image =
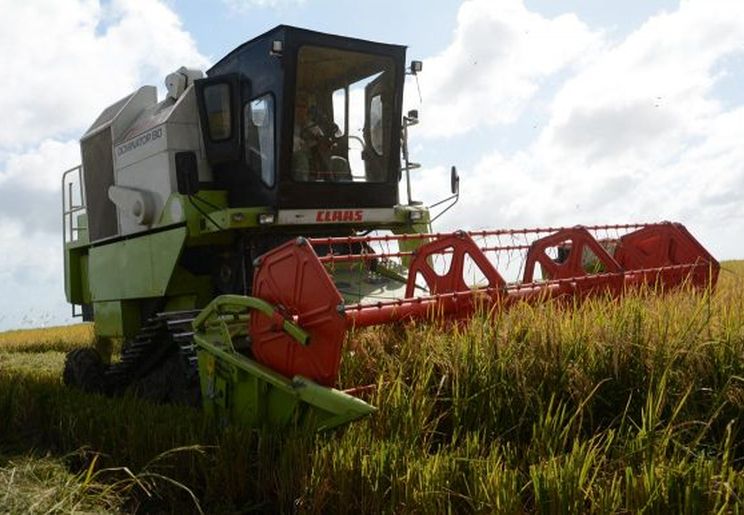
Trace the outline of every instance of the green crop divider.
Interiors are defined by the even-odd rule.
[[[328,430],[373,413],[377,409],[360,399],[338,390],[319,385],[303,376],[295,376],[290,379],[258,363],[235,348],[234,337],[246,333],[251,310],[274,318],[278,312],[272,305],[260,299],[235,295],[223,295],[213,300],[193,321],[194,340],[199,350],[200,373],[204,406],[208,412],[217,415],[219,420],[234,420],[250,425],[259,425],[267,421],[279,425],[286,425],[298,420],[311,421],[311,427],[319,431]],[[309,344],[309,335],[294,323],[285,319],[281,327],[301,345]]]
[[[277,315],[284,317],[273,305],[259,298],[235,295],[223,295],[214,299],[196,318],[193,323],[193,327],[197,331],[215,323],[220,324],[223,338],[232,345],[232,337],[227,326],[222,317],[226,315],[240,316],[247,311],[252,310],[258,311],[271,318]],[[304,347],[309,344],[309,335],[301,328],[291,321],[284,319],[282,323],[282,329]]]
[[[262,382],[269,387],[281,391],[290,396],[295,397],[318,415],[313,428],[317,431],[323,431],[330,430],[374,413],[377,409],[373,406],[355,397],[340,391],[319,385],[312,381],[301,376],[295,376],[290,380],[263,366],[250,360],[239,354],[234,354],[209,343],[204,339],[197,336],[196,340],[199,346],[216,358],[246,373]]]

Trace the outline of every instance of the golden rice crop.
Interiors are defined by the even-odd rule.
[[[94,336],[93,324],[89,323],[35,329],[15,330],[0,332],[0,352],[27,352],[68,351],[81,346],[89,345],[93,342]]]
[[[127,466],[133,476],[152,477],[155,473],[169,480],[150,484],[148,492],[131,490],[127,506],[158,510],[195,510],[195,495],[204,511],[331,513],[353,511],[361,513],[519,513],[650,512],[659,513],[744,512],[744,262],[725,263],[716,292],[675,291],[659,296],[646,291],[620,299],[595,299],[574,305],[556,303],[518,306],[506,312],[479,316],[462,326],[433,323],[371,329],[351,335],[342,369],[342,386],[376,384],[370,401],[380,408],[375,415],[335,432],[316,435],[297,429],[284,432],[215,427],[197,411],[175,407],[155,407],[134,398],[111,399],[83,394],[63,387],[53,369],[54,354],[37,353],[50,364],[47,371],[34,370],[20,353],[7,354],[0,371],[0,439],[12,440],[17,448],[47,449],[60,455],[82,447],[101,452],[97,467]],[[76,464],[78,471],[90,466],[90,461]]]

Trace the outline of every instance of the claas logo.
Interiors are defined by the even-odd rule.
[[[322,210],[316,212],[316,222],[324,223],[335,222],[359,222],[363,221],[363,210]]]

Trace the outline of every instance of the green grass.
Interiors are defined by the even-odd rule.
[[[42,452],[59,465],[59,492],[95,511],[173,509],[193,511],[197,503],[206,511],[410,513],[456,512],[507,513],[648,512],[652,513],[743,512],[744,501],[744,262],[726,262],[714,295],[677,292],[662,296],[641,294],[618,300],[598,299],[574,306],[559,305],[521,306],[492,317],[480,316],[462,326],[433,324],[365,330],[350,337],[341,373],[343,386],[377,384],[368,400],[380,408],[374,416],[332,433],[311,436],[298,429],[281,434],[233,428],[217,430],[196,411],[173,407],[153,407],[135,399],[108,399],[65,389],[59,379],[64,337],[48,348],[27,338],[22,346],[4,333],[0,339],[0,440],[14,453]],[[83,487],[89,470],[96,488]],[[34,458],[22,463],[35,467]]]

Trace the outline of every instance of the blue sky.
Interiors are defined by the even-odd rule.
[[[419,109],[422,122],[412,133],[412,153],[424,166],[414,177],[414,196],[432,203],[447,194],[449,165],[456,164],[461,172],[463,198],[436,229],[674,220],[684,223],[719,259],[743,258],[744,192],[744,2],[733,0],[476,0],[458,1],[220,0],[211,2],[178,0],[0,0],[0,48],[6,77],[0,102],[4,117],[0,139],[0,329],[69,322],[62,286],[59,172],[79,162],[78,138],[104,107],[146,83],[161,87],[165,75],[182,65],[204,69],[246,40],[280,23],[409,46],[408,57],[425,61],[420,79],[421,99],[414,81],[407,84],[407,106]]]
[[[199,44],[199,50],[209,57],[216,58],[229,52],[236,44],[281,24],[295,25],[325,32],[344,34],[361,38],[409,45],[412,53],[430,55],[444,47],[446,38],[454,28],[460,1],[440,0],[433,2],[396,2],[387,0],[378,2],[361,2],[330,0],[317,0],[268,2],[267,6],[262,7],[251,2],[199,2],[178,0],[172,3],[173,8],[181,15],[184,25]]]

